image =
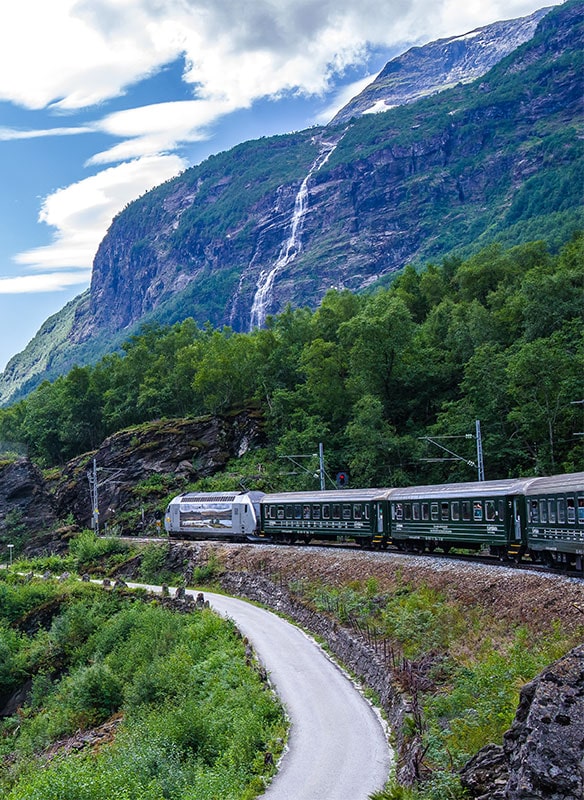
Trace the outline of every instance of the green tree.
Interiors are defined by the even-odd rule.
[[[413,337],[414,325],[410,312],[404,302],[390,292],[382,291],[371,297],[358,315],[342,325],[339,333],[342,346],[349,352],[349,375],[347,379],[347,387],[357,397],[370,394],[379,398],[382,402],[385,416],[392,421],[399,417],[404,407],[404,399],[400,387],[400,381],[403,377],[403,363]]]
[[[383,405],[380,398],[369,395],[365,395],[356,402],[352,418],[346,427],[346,442],[344,450],[347,455],[347,462],[352,478],[352,486],[382,486],[386,484],[391,473],[392,443],[395,437],[395,429],[383,418]]]
[[[532,467],[536,474],[554,473],[561,468],[562,453],[573,440],[576,411],[573,401],[581,399],[582,381],[584,362],[584,342],[580,326],[572,325],[554,333],[550,338],[524,342],[510,358],[508,367],[509,391],[513,405],[508,417],[514,425],[524,447],[531,457]]]

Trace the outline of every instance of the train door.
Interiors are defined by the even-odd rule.
[[[379,536],[384,534],[384,521],[383,504],[380,502],[376,504],[376,532]]]
[[[512,527],[510,540],[516,542],[521,541],[522,537],[522,533],[524,526],[522,520],[520,498],[514,496],[512,503]]]
[[[508,557],[518,562],[521,560],[527,549],[526,512],[525,498],[521,496],[514,496],[510,504],[511,518],[507,529],[508,533]]]

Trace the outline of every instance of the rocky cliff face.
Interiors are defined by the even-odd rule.
[[[97,471],[100,525],[118,526],[121,531],[132,534],[139,532],[142,526],[153,527],[152,507],[170,494],[178,494],[188,483],[211,475],[224,468],[228,461],[261,444],[263,436],[261,421],[248,411],[228,417],[207,417],[189,420],[175,420],[159,421],[117,433],[105,440],[95,453],[86,454],[68,463],[54,488],[54,502],[58,515],[62,517],[72,514],[77,524],[82,527],[90,527],[92,520],[88,475],[93,469],[94,459]],[[140,509],[144,506],[150,509],[148,518],[142,520]]]
[[[91,292],[91,313],[84,327],[75,333],[81,341],[98,329],[119,330],[180,296],[194,317],[246,331],[290,303],[316,305],[330,286],[357,291],[424,254],[435,255],[468,240],[470,231],[482,232],[488,221],[501,220],[524,183],[543,167],[543,152],[531,136],[535,125],[552,135],[561,119],[577,119],[582,88],[569,57],[582,41],[582,4],[555,13],[555,22],[546,29],[543,24],[554,15],[544,16],[539,35],[485,77],[484,82],[443,94],[441,102],[427,101],[352,124],[251,143],[188,173],[138,202],[115,221],[96,255]],[[525,90],[525,82],[542,81]],[[535,75],[533,63],[542,65]]]
[[[331,123],[337,125],[368,113],[377,113],[415,101],[461,83],[468,83],[483,75],[498,62],[522,44],[532,38],[540,20],[549,12],[550,8],[544,8],[529,16],[517,19],[498,22],[458,36],[439,40],[421,47],[414,47],[388,63],[373,82],[336,114]]]
[[[246,143],[212,158],[137,200],[114,220],[96,255],[89,298],[78,305],[51,376],[110,351],[144,321],[171,323],[193,316],[200,324],[229,325],[241,332],[262,325],[267,315],[281,312],[287,305],[316,307],[330,287],[360,291],[407,264],[442,258],[453,252],[469,253],[500,237],[508,245],[557,233],[559,213],[576,225],[582,196],[572,171],[583,158],[576,126],[581,116],[582,74],[578,67],[583,37],[583,3],[572,0],[542,17],[533,38],[501,61],[479,80],[380,114],[370,114],[346,123]],[[448,53],[456,50],[455,41],[436,47],[438,55],[424,64],[423,50],[415,56],[419,72],[439,58],[433,76],[459,74]],[[0,379],[0,403],[10,399],[27,378],[13,364],[9,376]]]
[[[479,752],[462,771],[462,782],[477,800],[575,800],[584,797],[584,645],[576,648],[554,664],[522,689],[518,711],[513,725],[504,738],[503,746],[490,745]]]
[[[45,532],[49,533],[56,520],[54,505],[40,470],[27,458],[23,457],[0,465],[0,537],[7,543],[13,542],[15,536],[24,541],[28,532]]]

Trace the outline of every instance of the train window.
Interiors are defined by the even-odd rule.
[[[370,518],[370,510],[368,505],[365,505],[364,508],[364,518],[365,520],[369,520]]]
[[[271,519],[273,514],[273,506],[269,505],[265,505],[264,507],[265,511],[265,515],[266,519]]]
[[[321,517],[321,509],[320,505],[313,505],[312,508],[312,518],[315,519],[320,519]]]
[[[362,518],[362,508],[361,504],[354,504],[353,509],[353,516],[355,520],[361,520]]]
[[[471,521],[471,502],[468,500],[463,500],[462,503],[462,517],[463,521]]]
[[[498,504],[498,510],[499,518],[502,522],[505,518],[505,502],[503,499],[499,499]]]
[[[443,501],[442,503],[441,501],[441,520],[449,520],[449,504],[447,501]]]
[[[431,509],[430,507],[432,521],[437,521],[438,519],[439,512],[438,503],[431,503]]]
[[[549,522],[554,523],[556,522],[556,504],[554,499],[550,498],[547,500],[547,504],[548,516]]]
[[[531,500],[529,506],[529,521],[532,523],[539,523],[539,508],[537,500]]]
[[[546,501],[542,499],[539,501],[539,505],[540,521],[543,523],[547,522],[547,508]]]
[[[406,520],[411,520],[412,518],[412,508],[410,503],[406,503],[405,505],[404,503],[404,516]]]
[[[578,519],[579,523],[584,524],[584,498],[579,496],[578,501]]]
[[[394,519],[398,520],[402,520],[403,518],[403,504],[401,503],[396,503],[393,505]]]
[[[310,505],[304,505],[303,508],[303,519],[310,519]]]
[[[421,516],[422,520],[427,521],[429,520],[429,503],[425,502],[421,504]]]
[[[566,504],[564,498],[557,498],[557,515],[559,523],[566,523]]]
[[[333,519],[339,520],[341,517],[340,504],[333,504],[332,511],[332,515]]]
[[[413,520],[420,520],[420,503],[416,502],[412,504],[412,514]]]
[[[575,523],[575,503],[574,498],[570,497],[567,500],[567,519],[568,523]]]
[[[300,504],[296,504],[295,506],[294,504],[294,519],[298,519],[296,520],[302,519],[302,508]]]
[[[460,519],[460,508],[459,503],[456,501],[451,503],[450,508],[451,520],[456,521]]]
[[[284,519],[284,507],[282,506],[278,506],[277,509],[277,519]]]
[[[473,504],[473,519],[476,521],[482,521],[483,517],[483,510],[481,501],[474,501]]]
[[[287,505],[285,508],[285,513],[286,519],[292,519],[293,517],[293,513],[294,509],[292,505]]]
[[[351,518],[351,506],[348,504],[343,504],[342,509],[342,516],[343,520],[350,520]]]
[[[485,519],[488,521],[495,521],[496,517],[496,508],[494,500],[485,500]]]
[[[323,505],[322,508],[322,518],[325,519],[330,519],[330,506],[328,505]]]

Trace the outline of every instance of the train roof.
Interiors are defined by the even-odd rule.
[[[565,490],[584,490],[584,472],[552,476],[504,479],[489,481],[402,487],[387,489],[383,495],[383,499],[390,500],[414,500],[439,498],[485,496],[495,497],[518,494],[523,495]]]
[[[262,498],[262,502],[266,503],[307,502],[311,503],[324,502],[366,502],[382,495],[387,490],[372,488],[364,488],[362,489],[343,489],[318,491],[286,492],[267,494]]]
[[[188,492],[175,498],[172,502],[203,503],[210,502],[214,503],[221,502],[228,503],[233,502],[238,498],[248,497],[252,501],[257,501],[264,493],[256,491],[245,492],[237,491],[209,492]]]
[[[569,473],[569,474],[535,478],[530,479],[528,487],[526,489],[526,494],[537,494],[549,492],[568,491],[584,491],[584,472]]]
[[[385,500],[409,500],[458,497],[469,497],[489,495],[495,497],[517,494],[523,494],[532,479],[503,479],[499,480],[446,484],[400,487],[386,490],[384,496]]]

